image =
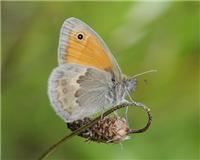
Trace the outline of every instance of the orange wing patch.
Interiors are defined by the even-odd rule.
[[[77,32],[79,33],[72,32],[70,36],[68,38],[68,43],[66,46],[65,51],[66,53],[64,59],[65,59],[65,63],[72,63],[95,67],[99,69],[106,70],[112,70],[113,68],[112,62],[111,61],[106,52],[106,51],[95,36],[88,32],[84,31],[85,32]]]

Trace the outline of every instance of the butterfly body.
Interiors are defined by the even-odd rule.
[[[49,78],[48,89],[48,93],[51,103],[57,114],[67,122],[71,122],[80,119],[82,119],[95,113],[119,104],[124,102],[127,92],[134,90],[135,86],[135,80],[133,79],[129,80],[123,75],[116,61],[103,41],[90,27],[83,22],[75,18],[68,18],[64,23],[61,29],[58,52],[58,59],[59,65],[52,72]]]

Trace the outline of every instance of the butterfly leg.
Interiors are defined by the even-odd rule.
[[[131,102],[132,104],[133,105],[137,107],[141,107],[145,109],[146,110],[150,110],[147,106],[142,103],[133,101]]]
[[[125,118],[127,122],[127,123],[129,127],[128,114],[128,107],[130,106],[127,105],[125,108]],[[132,101],[129,101],[125,99],[120,103],[122,104],[126,103],[124,104],[129,104],[132,105]],[[115,110],[114,113],[116,112]]]
[[[127,122],[127,123],[129,127],[128,114],[128,105],[125,110],[125,118]]]
[[[141,107],[147,110],[149,110],[149,108],[145,105],[144,104],[139,102],[135,102],[132,98],[128,90],[126,90],[128,96],[131,102],[127,101],[128,103],[132,103],[130,104],[138,107]]]
[[[115,111],[113,112],[116,117],[119,117],[119,115],[117,111]]]

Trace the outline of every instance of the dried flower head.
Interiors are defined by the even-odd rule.
[[[150,112],[150,109],[143,104],[141,103],[136,102],[132,102],[130,103],[125,103],[115,106],[99,116],[94,119],[86,118],[82,120],[78,120],[67,124],[69,128],[74,132],[71,133],[66,135],[50,147],[43,153],[39,159],[41,160],[48,157],[51,154],[62,144],[66,141],[75,136],[78,135],[92,141],[106,143],[118,143],[126,139],[127,139],[129,134],[142,133],[146,131],[150,126],[152,121],[152,116]],[[144,109],[148,116],[148,121],[144,128],[138,129],[130,129],[128,126],[127,121],[123,118],[118,117],[120,116],[115,116],[113,117],[109,116],[111,113],[121,108],[127,107],[128,106],[134,106],[141,107]]]
[[[118,143],[123,141],[126,139],[128,139],[128,135],[130,131],[127,121],[125,119],[118,116],[107,116],[97,122],[96,124],[89,128],[79,134],[79,136],[86,138],[87,140],[104,143]],[[78,120],[67,124],[69,129],[70,128],[73,131],[88,123],[92,121],[90,118],[85,118],[82,120]]]
[[[83,131],[78,134],[80,136],[87,139],[87,140],[92,141],[104,143],[119,143],[127,139],[129,134],[142,133],[146,131],[150,126],[152,121],[152,116],[149,108],[144,108],[148,116],[148,121],[144,128],[138,129],[131,129],[129,128],[127,120],[118,116],[106,116],[101,119],[95,123],[95,124]],[[72,130],[73,131],[75,131],[86,125],[90,123],[92,123],[93,119],[87,117],[82,120],[78,120],[70,123],[67,123],[68,128]]]

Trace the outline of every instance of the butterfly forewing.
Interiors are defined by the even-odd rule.
[[[77,64],[94,67],[103,70],[113,73],[118,81],[121,81],[121,71],[115,59],[104,42],[96,32],[91,29],[88,25],[81,21],[75,18],[70,18],[65,20],[61,29],[59,43],[58,54],[58,58],[59,64],[70,63]]]

